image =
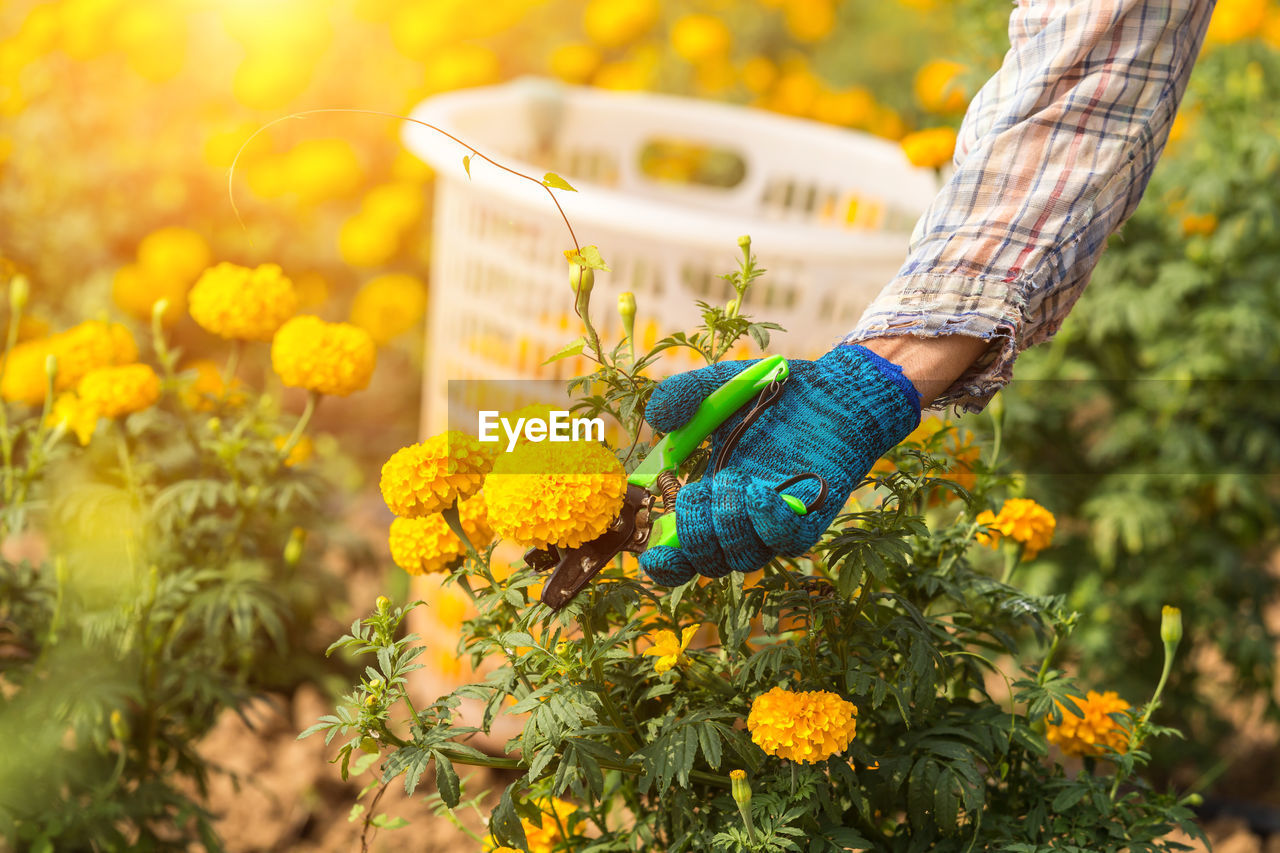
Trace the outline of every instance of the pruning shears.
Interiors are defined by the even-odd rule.
[[[713,475],[721,469],[745,431],[764,410],[778,398],[789,375],[789,365],[781,355],[763,358],[708,395],[687,423],[667,434],[650,451],[637,468],[629,475],[622,509],[609,527],[595,539],[573,548],[532,549],[525,554],[526,563],[536,570],[552,572],[542,589],[541,601],[555,611],[565,607],[615,557],[624,550],[639,554],[652,547],[679,547],[674,506],[681,486],[677,474],[678,468],[709,435],[744,406],[755,401],[751,409],[728,436],[708,469]],[[775,486],[785,503],[799,516],[820,509],[827,494],[827,483],[816,474],[806,471]],[[808,503],[781,490],[805,479],[816,479],[820,486],[818,497]],[[655,509],[660,497],[663,511]]]

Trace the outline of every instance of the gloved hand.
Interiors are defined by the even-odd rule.
[[[711,578],[759,569],[776,555],[800,556],[816,543],[875,461],[919,426],[920,396],[901,368],[859,345],[842,345],[815,361],[790,361],[790,375],[779,396],[740,437],[721,470],[683,487],[674,503],[680,548],[651,547],[640,556],[640,565],[656,583],[671,586],[685,583],[697,573]],[[750,365],[752,360],[721,363],[668,378],[655,388],[644,415],[658,432],[669,432],[687,423],[706,396]],[[799,516],[782,499],[775,487],[805,471],[824,477],[829,490],[821,507]],[[747,405],[712,433],[713,463],[727,437],[751,407]],[[784,489],[809,504],[818,496],[820,485],[811,477]]]

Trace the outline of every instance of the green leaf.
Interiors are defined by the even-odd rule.
[[[351,808],[348,819],[349,822],[355,822],[362,815],[366,807],[363,803],[354,803]]]
[[[547,172],[544,177],[542,182],[544,186],[570,191],[577,192],[577,190],[573,187],[561,176],[553,172]]]
[[[511,790],[521,783],[517,781],[508,786],[504,791],[498,805],[491,814],[489,825],[490,831],[499,845],[514,847],[522,850],[527,848],[528,842],[519,817],[516,812]]]
[[[461,796],[461,790],[459,777],[450,759],[443,753],[439,751],[432,751],[436,764],[436,783],[442,800],[448,807],[453,808],[459,804]]]
[[[400,817],[392,817],[385,814],[378,814],[372,818],[370,822],[375,826],[384,829],[392,830],[402,828],[409,825],[409,821]]]
[[[464,169],[469,179],[471,179],[470,167],[470,163],[472,155],[468,154],[463,157],[463,161]]]
[[[579,355],[583,352],[586,344],[585,338],[580,337],[575,340],[551,356],[542,363],[544,365],[567,358]]]

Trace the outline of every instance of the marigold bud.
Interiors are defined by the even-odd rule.
[[[570,282],[571,288],[574,294],[580,297],[591,294],[594,284],[594,271],[590,268],[572,264],[570,274]]]
[[[116,709],[111,712],[109,720],[111,733],[116,739],[123,742],[127,740],[129,736],[129,728],[120,710]]]
[[[737,243],[744,251],[749,251],[751,246],[751,239],[750,235],[743,235],[738,238]]]
[[[1183,636],[1182,615],[1180,609],[1167,605],[1163,607],[1160,631],[1162,640],[1166,645],[1175,646],[1179,643]]]
[[[25,276],[14,276],[10,283],[9,294],[9,299],[11,311],[16,315],[24,309],[28,303],[30,292],[30,286],[28,281]]]
[[[633,292],[624,292],[618,296],[618,311],[621,318],[625,334],[628,339],[634,337],[634,324],[636,313],[636,301]]]
[[[285,547],[283,556],[287,566],[295,566],[299,563],[303,553],[307,531],[301,527],[293,527],[290,537]]]
[[[737,769],[730,772],[732,797],[739,806],[746,807],[751,802],[752,796],[752,790],[744,770]]]
[[[165,298],[160,298],[152,305],[151,316],[153,324],[162,324],[164,318],[168,311],[171,302]]]
[[[377,597],[375,603],[376,609],[379,614],[385,614],[390,606],[390,602],[387,596],[381,595]]]

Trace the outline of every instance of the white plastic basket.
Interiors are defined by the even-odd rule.
[[[412,116],[446,130],[511,168],[537,177],[554,170],[579,190],[556,194],[582,245],[596,244],[613,271],[597,273],[592,299],[594,324],[612,342],[621,334],[615,299],[624,290],[636,294],[638,347],[699,322],[695,299],[721,304],[733,296],[730,285],[717,277],[737,267],[737,237],[748,233],[765,274],[753,287],[744,310],[783,326],[769,349],[795,357],[815,357],[840,340],[902,263],[912,226],[936,193],[934,174],[911,166],[896,145],[867,135],[741,107],[654,94],[609,92],[532,78],[436,96],[421,104]],[[469,178],[463,167],[464,148],[432,130],[407,122],[405,144],[437,171],[423,420],[426,433],[445,428],[448,380],[559,378],[582,366],[571,361],[541,367],[543,361],[579,334],[563,251],[573,245],[555,206],[542,188],[472,157]],[[649,143],[665,139],[734,151],[745,167],[741,181],[729,188],[657,181],[641,170],[640,154]],[[664,359],[664,368],[678,370],[699,366],[692,360]]]

